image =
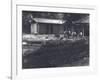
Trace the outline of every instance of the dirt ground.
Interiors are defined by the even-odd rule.
[[[22,64],[23,69],[32,68],[41,68],[56,67],[65,67],[80,66],[88,66],[89,64],[89,41],[87,40],[79,40],[75,41],[72,41],[74,42],[68,41],[64,41],[56,42],[58,41],[54,42],[52,41],[45,44],[46,45],[36,44],[24,46],[23,47],[22,63],[23,65]]]

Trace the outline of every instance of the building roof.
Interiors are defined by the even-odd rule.
[[[85,16],[87,17],[84,17],[76,21],[73,21],[73,23],[89,23],[89,16]]]
[[[57,19],[52,19],[40,18],[34,18],[33,20],[36,22],[40,23],[44,23],[55,24],[63,24],[67,21],[63,20]]]

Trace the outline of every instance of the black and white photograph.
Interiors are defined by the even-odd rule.
[[[74,67],[85,66],[89,66],[89,54],[90,56],[89,49],[89,35],[90,37],[89,30],[89,23],[90,15],[87,13],[72,13],[52,12],[34,11],[27,11],[23,10],[22,13],[22,69],[26,69],[43,68],[52,68],[59,67]]]

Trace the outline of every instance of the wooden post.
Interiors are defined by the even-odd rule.
[[[83,38],[84,36],[84,26],[83,28]]]
[[[38,28],[37,23],[32,23],[31,26],[31,34],[37,34],[38,32]]]

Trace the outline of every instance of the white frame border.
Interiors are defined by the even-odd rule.
[[[16,33],[19,33],[15,30],[17,30],[18,23],[17,25],[17,20],[16,20],[18,15],[17,12],[17,6],[21,6],[25,5],[25,4],[21,3],[21,4],[16,3],[12,3],[12,67],[11,72],[12,78],[13,80],[16,79],[23,78],[21,79],[34,78],[41,77],[45,76],[43,77],[47,76],[45,77],[56,76],[61,76],[62,74],[62,76],[66,75],[64,76],[69,75],[75,75],[73,74],[78,75],[80,75],[80,73],[83,75],[87,75],[88,73],[92,74],[91,73],[93,74],[97,71],[96,66],[97,62],[96,64],[97,59],[96,61],[96,56],[94,53],[92,56],[93,60],[92,58],[93,63],[91,67],[86,67],[85,71],[84,69],[81,69],[84,67],[74,67],[75,69],[69,67],[68,70],[70,69],[72,70],[71,74],[69,70],[66,74],[64,70],[63,72],[64,67],[63,69],[61,68],[58,69],[52,68],[52,71],[54,71],[54,74],[52,75],[48,75],[51,74],[52,74],[51,69],[41,69],[44,71],[50,72],[47,74],[39,74],[39,76],[31,76],[33,75],[26,77],[25,75],[21,75],[24,73],[22,71],[22,74],[17,73],[17,69],[18,71],[19,69],[15,67],[17,67],[16,63],[18,63],[17,58],[19,57],[15,54],[17,53],[17,49],[15,48],[18,48],[17,41],[18,41],[17,38],[18,34]],[[72,6],[73,10],[74,8],[81,9],[89,9],[91,11],[92,9],[93,13],[92,15],[94,16],[92,18],[94,19],[90,21],[92,22],[90,23],[94,23],[91,25],[94,25],[95,27],[96,23],[96,9],[93,5],[92,7],[88,6],[83,7],[83,6],[78,7],[73,5],[74,6],[70,5],[66,6],[65,5],[63,6],[59,4],[61,6],[57,6],[55,7],[58,8],[67,8]],[[92,40],[93,38],[91,45],[94,46],[93,52],[96,52],[96,45],[94,43],[96,40],[96,34],[95,34],[97,30],[95,29],[97,28],[93,29],[93,27],[89,29],[91,30],[89,31],[94,31],[89,34],[93,34],[95,36],[92,36]],[[52,7],[54,8],[55,6],[51,5],[51,4],[48,6],[44,5],[44,6],[43,5],[39,6],[41,5],[31,4],[26,4],[26,5],[30,6],[46,7]],[[40,69],[35,69],[37,70],[35,74],[36,74],[40,73]],[[82,72],[79,71],[82,70]],[[91,36],[90,37],[91,39]],[[66,68],[65,69],[66,71]]]

